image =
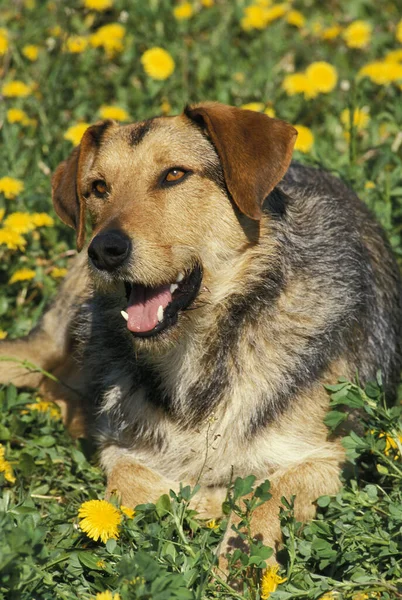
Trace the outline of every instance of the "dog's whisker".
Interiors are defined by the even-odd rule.
[[[205,306],[212,306],[212,303],[208,301],[199,301],[188,307],[184,309],[182,309],[186,312],[187,312],[199,309],[204,307]]]

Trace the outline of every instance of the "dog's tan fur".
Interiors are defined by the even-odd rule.
[[[286,285],[265,305],[257,294],[246,304],[266,307],[237,326],[241,333],[221,355],[222,340],[232,332],[221,325],[232,309],[233,298],[246,298],[250,289],[258,288],[269,267],[274,275],[284,269],[284,242],[278,234],[278,218],[262,205],[288,169],[296,132],[287,123],[212,103],[190,109],[185,115],[122,127],[112,123],[97,124],[86,132],[79,148],[57,169],[53,181],[54,204],[61,218],[76,229],[79,249],[85,244],[85,213],[90,214],[94,237],[107,230],[122,230],[132,240],[134,251],[123,274],[101,274],[90,264],[87,268],[86,251],[77,259],[52,308],[46,314],[39,329],[23,341],[3,343],[0,353],[28,359],[58,374],[68,387],[52,385],[51,396],[65,405],[66,420],[80,433],[83,413],[93,414],[94,397],[99,399],[96,411],[101,461],[108,477],[108,493],[117,489],[125,506],[152,501],[182,483],[202,483],[193,503],[203,517],[219,517],[230,478],[254,473],[258,480],[271,479],[273,498],[254,515],[253,531],[273,546],[280,540],[278,513],[281,497],[296,494],[296,519],[304,520],[313,517],[315,499],[322,494],[334,494],[339,486],[339,468],[345,454],[338,440],[330,439],[323,421],[329,402],[323,384],[336,381],[339,376],[353,377],[358,362],[352,356],[354,342],[331,354],[315,376],[302,358],[310,342],[329,335],[326,329],[333,318],[351,313],[355,300],[342,292],[330,291],[318,278],[289,267]],[[118,312],[124,308],[123,278],[153,287],[175,280],[179,272],[191,270],[199,262],[203,268],[202,286],[193,310],[180,313],[178,323],[157,338],[131,339]],[[367,245],[376,277],[376,291],[386,314],[392,301],[384,291],[393,266],[380,236],[352,194],[351,203],[362,222],[361,235]],[[28,386],[43,384],[41,374],[28,374],[20,367],[0,362],[0,380]],[[81,303],[90,298],[91,325],[78,327],[82,347],[79,368],[71,366]],[[163,170],[184,166],[193,173],[184,183],[167,189],[157,183]],[[229,375],[225,385],[217,378],[210,388],[200,389],[220,360]],[[349,329],[355,333],[356,345],[373,334],[351,315]],[[108,182],[108,196],[100,198],[91,193],[91,184],[98,179]],[[131,368],[148,373],[157,381],[133,383]],[[370,373],[386,359],[362,358],[363,371]],[[286,392],[292,373],[301,373],[300,390]],[[302,192],[312,208],[320,202],[319,192]],[[149,401],[149,390],[162,396],[159,402]],[[214,384],[219,393],[219,402],[213,397]],[[114,297],[113,311],[105,301]],[[284,394],[283,406],[274,398]],[[167,410],[163,398],[173,399]],[[200,406],[193,405],[201,395],[204,399]],[[334,268],[328,255],[328,271]],[[322,233],[323,249],[328,240]]]

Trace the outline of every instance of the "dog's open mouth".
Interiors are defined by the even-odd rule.
[[[197,296],[200,288],[202,277],[202,270],[200,266],[196,266],[189,274],[180,273],[175,281],[155,288],[135,283],[125,282],[126,293],[128,304],[126,311],[122,311],[122,316],[126,319],[128,330],[134,335],[140,337],[153,337],[177,322],[179,312],[188,308]]]

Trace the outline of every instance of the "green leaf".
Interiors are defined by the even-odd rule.
[[[8,441],[10,438],[11,437],[9,429],[7,427],[0,423],[0,441]]]
[[[331,500],[332,499],[328,496],[322,496],[318,498],[317,501],[318,506],[322,507],[326,507],[330,504]]]
[[[16,387],[13,385],[11,385],[7,388],[6,393],[6,399],[5,397],[6,403],[6,409],[9,409],[13,407],[17,402],[18,395]]]
[[[167,513],[171,512],[171,502],[169,497],[166,493],[160,497],[156,503],[155,508],[157,513],[159,517],[163,517]]]
[[[329,542],[323,539],[315,538],[312,542],[311,546],[313,555],[317,558],[324,559],[335,559],[337,553]]]
[[[45,435],[38,438],[36,438],[35,442],[40,446],[45,448],[49,448],[55,445],[56,441],[55,437],[51,435]]]
[[[273,555],[273,549],[270,547],[260,544],[262,545],[255,544],[251,544],[250,547],[250,554],[263,560],[265,560],[269,558]]]
[[[115,552],[117,545],[116,539],[112,538],[108,540],[107,541],[105,546],[108,553],[112,554]]]
[[[242,497],[251,493],[253,489],[253,486],[255,482],[256,478],[253,474],[249,476],[244,478],[237,477],[235,481],[233,490],[235,499]]]
[[[324,388],[329,391],[332,392],[337,392],[341,390],[342,390],[350,384],[348,383],[343,382],[341,383],[329,385],[329,384],[324,385]]]
[[[87,551],[83,552],[82,551],[77,553],[78,554],[78,558],[81,564],[89,569],[94,570],[103,570],[101,565],[99,565],[100,559],[97,555],[91,552]]]
[[[389,471],[387,467],[383,465],[378,463],[376,466],[378,472],[383,475],[388,475],[389,473]]]
[[[330,428],[331,430],[335,430],[340,424],[341,423],[347,419],[347,414],[343,412],[337,411],[329,411],[324,418],[324,422],[326,426]]]

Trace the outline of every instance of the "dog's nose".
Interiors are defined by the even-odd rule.
[[[88,254],[94,266],[100,270],[112,271],[123,264],[129,256],[131,249],[131,242],[129,237],[121,231],[115,231],[111,230],[99,234],[94,238],[88,248]]]

